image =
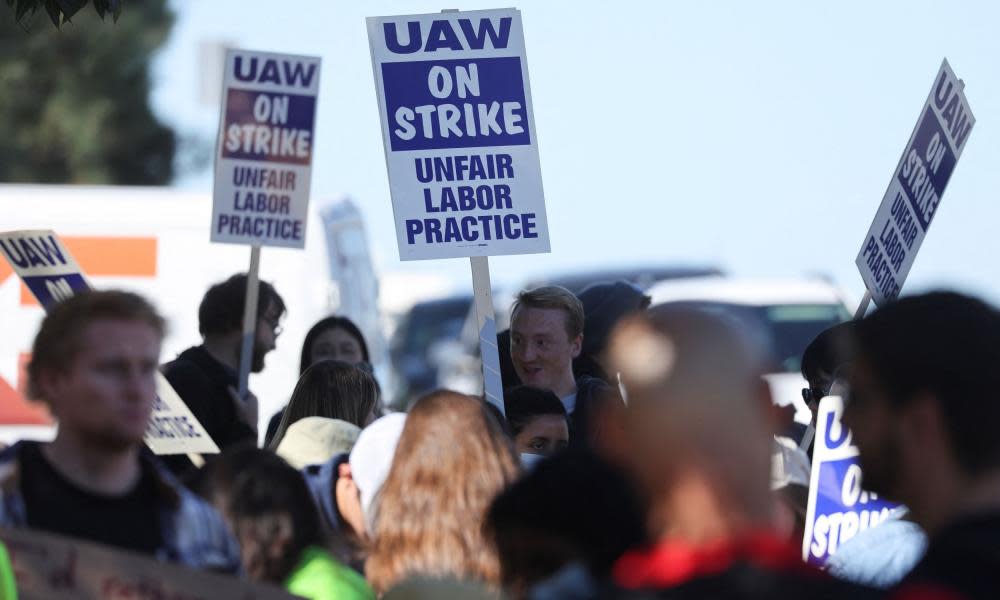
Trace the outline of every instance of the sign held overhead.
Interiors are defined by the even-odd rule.
[[[549,252],[549,239],[520,12],[512,9],[368,18],[368,29],[400,258],[410,260]]]
[[[881,305],[897,297],[931,222],[939,207],[941,197],[965,146],[975,120],[964,94],[964,83],[956,77],[948,62],[944,60],[913,132],[855,261],[866,285],[877,305]]]
[[[211,238],[215,242],[299,248],[304,248],[314,142],[314,130],[320,66],[320,58],[230,49],[226,55],[222,112],[219,128]]]

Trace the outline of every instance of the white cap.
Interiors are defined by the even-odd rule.
[[[406,420],[406,413],[392,413],[375,421],[362,431],[351,452],[349,460],[352,477],[360,492],[362,509],[366,520],[371,527],[374,515],[373,503],[387,477],[392,464],[393,457]]]
[[[362,430],[355,425],[342,420],[322,417],[306,417],[295,422],[288,427],[276,450],[277,454],[283,458],[292,466],[300,470],[310,465],[325,463],[338,454],[349,453]]]

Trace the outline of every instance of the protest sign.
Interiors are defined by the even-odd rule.
[[[238,578],[185,568],[106,546],[32,530],[0,529],[0,538],[7,547],[17,582],[18,596],[21,600],[120,600],[124,599],[147,600],[161,599],[182,600],[290,600],[298,598],[275,586],[249,583]]]
[[[512,9],[368,18],[367,22],[400,259],[411,260],[549,252],[549,239],[520,12]]]
[[[0,250],[15,271],[46,311],[60,301],[70,297],[75,293],[91,289],[76,261],[52,230],[27,230],[0,233]],[[218,453],[219,449],[187,406],[180,398],[161,374],[157,373],[156,386],[157,395],[152,416],[144,438],[146,444],[155,454]]]
[[[876,304],[881,305],[897,297],[939,205],[946,186],[964,149],[975,120],[964,94],[964,83],[955,76],[948,62],[944,59],[937,77],[858,255],[856,262],[867,289]]]
[[[803,545],[803,560],[820,567],[836,552],[838,547],[862,531],[879,525],[888,518],[897,505],[880,498],[876,494],[862,490],[862,473],[858,461],[858,448],[852,444],[850,431],[842,425],[843,401],[839,396],[827,396],[820,401],[817,416],[817,433],[815,441]]]
[[[211,239],[215,242],[299,248],[304,248],[314,142],[314,130],[320,66],[320,58],[240,50],[228,50],[225,64],[224,87],[217,149]]]

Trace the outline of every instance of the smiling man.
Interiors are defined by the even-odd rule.
[[[583,341],[584,313],[582,303],[570,291],[558,286],[544,286],[519,293],[511,309],[510,354],[515,371],[523,384],[553,391],[562,402],[570,419],[570,442],[572,446],[583,445],[597,435],[598,405],[612,393],[610,387],[599,379],[587,376],[576,378],[573,372],[573,361],[581,352]]]
[[[165,322],[147,301],[131,292],[86,292],[56,305],[43,321],[34,343],[32,359],[28,367],[28,395],[47,404],[60,426],[51,443],[21,442],[0,454],[0,526],[33,528],[111,545],[189,566],[236,572],[239,568],[238,550],[217,513],[176,482],[151,455],[142,451],[143,438],[154,404],[157,367]]]

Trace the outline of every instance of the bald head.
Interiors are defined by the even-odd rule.
[[[693,307],[657,307],[620,325],[610,340],[609,354],[614,369],[620,372],[628,394],[628,409],[622,416],[622,430],[630,446],[628,453],[632,469],[653,497],[670,495],[677,480],[697,478],[722,498],[731,497],[740,504],[754,497],[763,505],[768,505],[769,458],[771,434],[767,411],[769,401],[766,384],[761,378],[766,354],[746,325],[724,315]]]

